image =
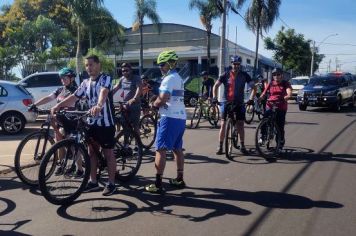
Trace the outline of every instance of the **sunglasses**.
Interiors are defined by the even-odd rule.
[[[125,69],[121,71],[124,73],[129,72],[129,70]]]
[[[277,73],[273,74],[273,76],[281,76],[281,74],[280,73]]]
[[[69,77],[67,76],[62,76],[59,78],[64,79],[69,79]]]
[[[157,65],[160,67],[162,67],[167,63],[161,63]]]
[[[239,67],[240,63],[231,63],[236,66],[237,64]]]

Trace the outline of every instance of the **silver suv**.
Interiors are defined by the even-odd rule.
[[[0,80],[0,126],[3,132],[7,134],[16,134],[23,130],[27,122],[35,122],[37,115],[36,113],[28,111],[28,106],[33,103],[33,98],[31,94],[24,88],[21,85],[11,82]]]

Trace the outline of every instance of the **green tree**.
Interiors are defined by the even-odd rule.
[[[282,64],[285,70],[293,70],[293,73],[297,75],[307,75],[310,73],[311,57],[311,48],[310,44],[311,40],[306,40],[303,34],[296,34],[295,30],[293,29],[284,30],[284,26],[277,34],[274,39],[267,37],[264,42],[265,42],[265,48],[269,50],[273,50],[274,54],[273,58],[278,62]],[[314,67],[316,71],[325,55],[321,54],[318,54],[318,48],[316,48],[314,56]]]
[[[211,32],[213,25],[212,26],[212,21],[217,18],[220,17],[221,13],[219,9],[216,4],[216,0],[210,0],[206,1],[202,0],[191,0],[189,4],[189,7],[191,10],[195,8],[199,11],[200,16],[200,20],[202,24],[206,30],[207,36],[206,40],[207,46],[207,66],[206,71],[209,73],[211,62],[211,57],[210,53],[211,45],[210,46],[211,38]]]
[[[259,37],[262,35],[262,28],[266,32],[271,28],[274,22],[279,15],[279,7],[281,3],[281,0],[251,0],[250,6],[248,8],[245,15],[246,23],[247,27],[256,34],[256,40],[255,59],[254,63],[253,76],[255,77],[258,64]]]
[[[17,48],[15,47],[8,46],[2,47],[0,45],[0,78],[3,79],[8,79],[10,70],[19,62],[19,52]]]
[[[160,33],[161,25],[160,27],[161,20],[156,10],[156,1],[154,0],[135,0],[136,6],[136,11],[134,17],[135,17],[135,21],[132,29],[133,29],[134,32],[138,27],[140,34],[140,48],[139,69],[139,73],[141,76],[143,69],[143,32],[144,18],[146,17],[150,19],[155,27],[157,28]]]

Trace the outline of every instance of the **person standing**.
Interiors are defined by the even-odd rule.
[[[114,136],[115,132],[114,119],[114,110],[112,97],[109,93],[112,88],[112,81],[111,77],[101,72],[101,66],[99,58],[95,55],[90,55],[85,60],[85,67],[90,77],[89,79],[83,81],[75,93],[71,95],[53,107],[52,106],[51,113],[53,114],[61,108],[73,103],[85,95],[89,101],[90,113],[93,117],[93,123],[90,127],[88,133],[90,138],[94,141],[94,145],[100,145],[107,162],[109,180],[104,189],[102,195],[107,196],[112,195],[116,190],[115,184],[116,162],[113,151],[116,142]],[[90,180],[85,190],[85,192],[97,191],[100,188],[97,179],[97,171],[98,161],[92,145],[89,145],[88,149],[90,158],[91,169],[90,174]]]
[[[207,72],[205,71],[204,70],[201,74],[201,75],[203,78],[201,92],[202,96],[207,99],[212,99],[213,97],[213,87],[215,82],[214,81],[211,77],[210,79],[209,76]]]
[[[159,66],[163,77],[159,91],[159,96],[153,103],[153,107],[158,109],[161,116],[158,126],[157,134],[155,142],[156,152],[155,156],[156,178],[155,183],[145,186],[146,191],[153,193],[162,193],[164,190],[162,186],[162,178],[166,163],[166,150],[172,150],[176,161],[177,169],[177,177],[169,181],[170,185],[179,188],[185,188],[185,183],[183,178],[184,166],[183,141],[183,137],[185,129],[186,119],[186,114],[184,102],[184,84],[182,79],[177,72],[176,69],[178,58],[177,54],[172,50],[160,52],[156,62]]]
[[[244,127],[245,113],[244,95],[245,93],[245,85],[248,84],[252,89],[248,103],[253,103],[253,99],[256,93],[254,83],[251,78],[247,73],[240,70],[241,61],[242,61],[241,57],[236,55],[236,56],[231,57],[231,63],[232,69],[221,75],[214,85],[213,90],[213,102],[217,104],[217,95],[218,89],[221,84],[224,84],[225,89],[224,93],[226,100],[221,107],[221,112],[222,116],[221,121],[221,125],[219,133],[219,143],[216,154],[219,155],[223,154],[223,143],[225,136],[225,122],[228,113],[228,109],[233,109],[236,114],[236,129],[239,135],[240,139],[240,151],[244,154],[248,154],[244,143],[245,137]]]

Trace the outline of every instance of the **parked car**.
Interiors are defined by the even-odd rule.
[[[19,84],[25,88],[33,95],[34,99],[34,101],[36,101],[43,97],[47,96],[58,88],[62,86],[63,86],[59,76],[58,72],[39,72],[30,75],[26,77],[19,82]],[[55,105],[56,104],[56,100],[54,100],[46,104],[39,106],[40,108],[45,109],[49,109]],[[79,77],[76,78],[76,82],[79,86]]]
[[[24,88],[20,85],[15,83],[2,80],[0,80],[0,124],[2,131],[7,134],[16,134],[20,132],[24,129],[26,123],[35,121],[37,117],[37,113],[31,112],[28,111],[28,106],[33,103],[33,96]]]
[[[303,89],[306,84],[308,84],[309,80],[309,76],[299,76],[291,79],[290,81],[292,88],[292,99],[297,101],[297,96],[300,90]]]
[[[342,105],[347,104],[354,107],[356,99],[356,78],[349,73],[330,73],[323,76],[316,76],[311,78],[309,82],[299,93],[297,97],[298,102],[300,110],[306,110],[308,106],[317,107],[329,107],[336,111],[340,111]]]

